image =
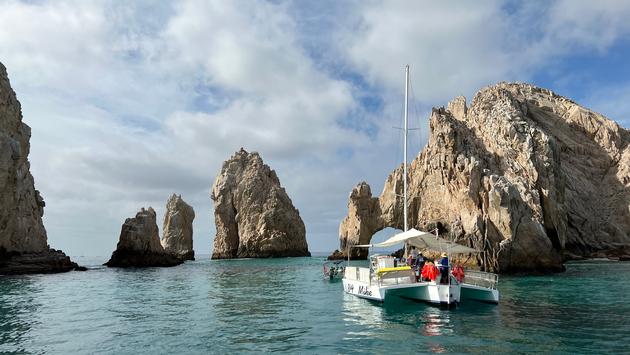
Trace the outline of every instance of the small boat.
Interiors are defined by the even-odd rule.
[[[335,261],[328,261],[323,264],[323,273],[324,279],[332,280],[339,279],[343,278],[345,270],[345,260],[339,260]]]
[[[393,256],[375,254],[370,256],[370,267],[360,267],[350,266],[349,258],[343,279],[344,292],[360,297],[382,302],[392,298],[405,298],[447,306],[458,305],[461,300],[469,299],[492,303],[499,303],[499,293],[497,289],[498,275],[472,270],[464,271],[461,267],[452,268],[447,263],[438,271],[437,267],[427,265],[428,270],[417,277],[416,272],[411,266],[396,264]],[[407,177],[408,96],[409,80],[409,65],[405,69],[404,131],[403,177],[403,232],[395,235],[382,243],[351,246],[355,248],[390,247],[401,244],[440,253],[445,253],[449,261],[452,254],[466,254],[477,253],[481,251],[452,242],[430,233],[408,228]],[[347,253],[348,259],[351,253],[349,248]]]

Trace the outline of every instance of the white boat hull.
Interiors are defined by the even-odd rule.
[[[459,304],[461,292],[460,285],[456,284],[446,285],[442,285],[431,282],[410,283],[393,285],[379,285],[374,283],[370,284],[359,280],[351,280],[343,278],[343,284],[345,292],[359,297],[375,301],[384,302],[389,302],[401,298],[426,302],[437,305],[441,305],[450,306]]]

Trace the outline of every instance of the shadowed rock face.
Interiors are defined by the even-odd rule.
[[[224,163],[220,173],[213,185],[211,197],[214,202],[215,211],[216,234],[212,259],[310,256],[305,236],[305,227],[297,209],[293,205],[285,190],[281,186],[276,173],[264,164],[258,153],[249,153],[242,149]]]
[[[160,243],[158,227],[156,221],[156,213],[150,206],[147,210],[143,208],[136,214],[135,218],[127,218],[123,224],[117,248],[113,253],[110,259],[105,265],[111,267],[140,267],[163,266],[174,266],[183,263],[183,260],[174,255],[167,253]]]
[[[63,252],[50,249],[48,245],[46,231],[42,221],[44,202],[38,191],[34,187],[34,179],[30,172],[30,165],[28,159],[31,131],[29,126],[22,122],[21,106],[15,94],[10,85],[5,67],[0,62],[0,274],[44,273],[69,271],[78,267]]]
[[[180,195],[173,194],[167,201],[166,210],[163,227],[163,236],[161,243],[166,252],[175,255],[184,260],[194,260],[193,241],[193,222],[195,215],[193,208],[184,201]]]
[[[456,98],[445,108],[433,109],[430,120],[431,131],[428,144],[409,166],[409,225],[424,230],[439,228],[443,236],[484,251],[476,260],[483,269],[506,273],[560,271],[564,260],[579,257],[624,257],[630,254],[630,133],[612,121],[548,90],[525,84],[501,83],[484,89],[477,93],[468,108],[463,97]],[[402,228],[402,191],[403,185],[402,166],[389,175],[379,198],[373,197],[367,183],[358,184],[350,194],[349,213],[340,226],[340,251],[336,256],[344,256],[348,245],[367,244],[374,233],[386,227]],[[366,254],[353,254],[354,258],[363,258]]]

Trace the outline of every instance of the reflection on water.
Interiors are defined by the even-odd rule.
[[[448,310],[406,300],[382,304],[370,302],[344,293],[341,283],[322,280],[321,267],[324,259],[312,258],[219,261],[199,260],[175,268],[132,270],[100,268],[81,273],[0,278],[0,353],[101,353],[120,354],[189,352],[194,353],[360,353],[425,352],[484,353],[529,352],[556,353],[604,352],[627,353],[630,348],[625,340],[630,328],[630,263],[570,264],[566,273],[550,276],[501,278],[502,301],[499,306],[465,302],[459,308]]]
[[[378,303],[362,299],[355,296],[343,293],[343,321],[349,324],[345,339],[349,340],[354,339],[358,339],[365,337],[378,336],[378,331],[382,326],[384,319],[384,309]]]
[[[453,334],[453,328],[451,322],[451,311],[403,299],[393,299],[386,303],[379,303],[366,300],[350,295],[344,294],[343,307],[344,320],[351,325],[344,340],[355,341],[359,344],[369,338],[371,341],[380,340],[371,346],[385,350],[387,346],[391,346],[392,334],[395,334],[396,341],[407,341],[416,342],[424,337],[434,337],[425,339],[422,343],[422,347],[416,350],[423,352],[443,352],[447,350],[439,337]],[[416,332],[408,332],[415,327]]]
[[[450,312],[446,311],[442,311],[438,309],[432,309],[428,308],[420,317],[421,322],[422,326],[420,327],[422,335],[429,336],[435,336],[447,334],[452,332],[452,328],[448,326],[450,326]]]

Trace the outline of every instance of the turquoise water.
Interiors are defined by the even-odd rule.
[[[464,304],[456,310],[447,310],[403,300],[399,303],[380,305],[344,294],[340,282],[332,283],[321,279],[321,267],[324,258],[309,258],[215,261],[204,259],[173,268],[134,270],[96,268],[87,272],[0,278],[0,353],[114,353],[118,354],[155,353],[375,353],[444,352],[448,353],[529,352],[562,353],[630,353],[630,263],[596,261],[568,264],[566,273],[550,276],[528,277],[504,277],[500,279],[501,303],[497,306],[475,303]],[[100,260],[78,260],[83,263],[98,265]]]

